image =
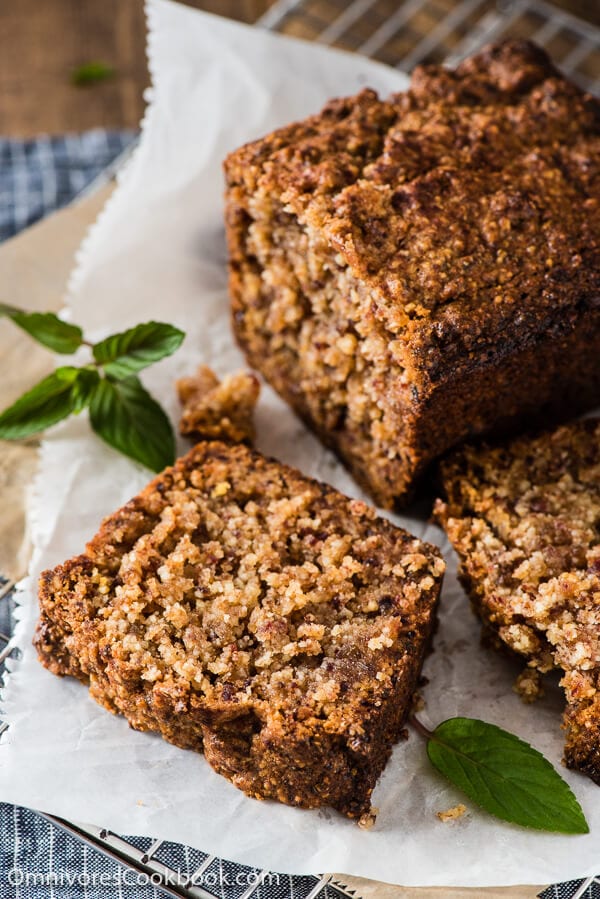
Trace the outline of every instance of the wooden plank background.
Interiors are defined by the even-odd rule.
[[[143,112],[143,90],[148,81],[145,47],[146,27],[142,0],[4,0],[0,5],[0,135],[31,136],[41,133],[60,133],[84,130],[98,126],[137,128]],[[192,0],[186,5],[252,22],[267,8],[270,0]],[[86,63],[99,60],[116,68],[116,77],[87,87],[75,87],[71,81],[72,70]]]
[[[145,53],[145,24],[142,0],[4,0],[0,5],[0,135],[20,136],[85,130],[96,126],[137,128],[143,111],[143,90],[148,81]],[[187,0],[189,5],[252,23],[274,0]],[[71,84],[71,72],[82,64],[98,60],[113,66],[117,72],[113,79],[84,88]],[[600,2],[596,0],[553,0],[556,4],[600,25]],[[442,0],[443,8],[451,8],[455,0]],[[318,12],[319,0],[311,0],[311,10]],[[391,2],[389,7],[394,8],[399,4]]]

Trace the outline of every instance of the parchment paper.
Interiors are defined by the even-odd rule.
[[[461,801],[459,794],[432,771],[417,735],[397,747],[373,796],[380,811],[375,829],[366,833],[331,811],[304,811],[251,800],[213,772],[201,756],[174,748],[156,736],[138,733],[93,703],[80,683],[56,678],[41,668],[30,645],[36,612],[35,585],[39,571],[79,552],[103,516],[131,497],[148,480],[148,473],[94,439],[82,417],[52,430],[45,439],[30,512],[34,553],[29,580],[23,587],[16,640],[24,655],[13,667],[1,703],[10,727],[0,746],[0,798],[77,820],[92,821],[120,832],[146,834],[187,843],[238,861],[285,872],[306,873],[334,870],[406,885],[483,885],[558,881],[593,873],[600,865],[600,792],[586,778],[564,772],[582,803],[591,826],[591,835],[574,837],[538,834],[498,822],[470,807],[467,816],[451,824],[441,824],[434,814]],[[203,361],[222,373],[243,365],[229,333],[222,214],[220,161],[228,150],[288,121],[318,109],[329,96],[352,93],[366,82],[385,93],[405,87],[403,75],[361,59],[252,30],[161,0],[151,0],[149,55],[154,87],[140,145],[117,190],[81,250],[69,300],[72,317],[96,337],[152,317],[177,323],[187,331],[187,340],[176,356],[152,368],[143,379],[176,417],[173,379]],[[395,521],[443,547],[449,563],[435,653],[427,660],[424,722],[429,725],[456,714],[474,715],[507,727],[530,741],[558,765],[562,750],[560,690],[551,683],[546,698],[532,708],[524,706],[510,688],[519,668],[503,658],[479,649],[479,628],[456,581],[454,562],[441,533],[418,513]],[[258,414],[259,447],[354,496],[362,495],[352,480],[268,389],[264,390]]]

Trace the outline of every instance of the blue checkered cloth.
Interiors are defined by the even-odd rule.
[[[51,137],[44,136],[24,141],[0,137],[0,241],[10,237],[52,212],[67,204],[93,182],[134,140],[136,135],[133,131],[111,132],[99,128],[79,134]]]
[[[135,872],[113,860],[30,810],[0,803],[0,899],[140,899],[167,899],[167,893]],[[97,129],[82,134],[23,141],[0,139],[0,240],[9,237],[75,198],[121,155],[136,137],[133,132],[112,132]],[[216,858],[204,872],[201,885],[210,894],[221,899],[240,899],[257,874],[255,870]],[[252,895],[254,899],[304,899],[315,890],[317,878],[271,875]],[[152,858],[181,874],[182,879],[198,870],[207,855],[189,847],[164,841]],[[538,895],[543,899],[600,899],[600,877],[550,886]],[[0,633],[10,633],[12,601],[0,601]],[[130,845],[147,853],[154,840],[141,837],[125,837]],[[343,893],[329,884],[318,893],[318,899],[342,899]]]
[[[17,896],[21,899],[103,899],[167,899],[167,893],[153,882],[152,876],[119,864],[29,809],[0,804],[0,897]],[[198,885],[216,899],[239,899],[259,877],[260,871],[215,858],[202,874]],[[252,895],[252,899],[306,899],[319,881],[316,877],[269,874]],[[152,858],[177,872],[170,885],[173,890],[202,865],[207,856],[203,853],[186,846],[165,841]],[[128,836],[126,842],[142,852],[148,852],[153,842],[152,838]],[[318,899],[343,899],[343,894],[334,887],[327,885],[319,892]]]

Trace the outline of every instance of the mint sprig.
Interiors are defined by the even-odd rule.
[[[0,439],[12,440],[27,438],[89,406],[92,428],[109,445],[154,471],[159,471],[175,460],[175,442],[172,427],[162,408],[145,389],[137,376],[139,371],[176,351],[185,337],[183,332],[169,324],[154,321],[141,324],[93,344],[85,340],[81,328],[63,321],[52,313],[31,313],[0,303],[0,315],[9,318],[39,343],[61,354],[71,354],[83,345],[90,347],[92,360],[81,366],[63,366],[37,384],[0,415]]]
[[[100,380],[90,399],[90,421],[95,432],[110,445],[125,455],[141,462],[153,471],[159,471],[173,462],[175,454],[175,442],[171,425],[163,409],[144,388],[136,375],[121,381],[106,378]]]
[[[119,380],[133,375],[167,355],[171,355],[181,344],[183,337],[182,332],[171,325],[152,321],[137,326],[126,331],[110,336],[94,345],[92,349],[95,361],[102,366],[106,375]]]
[[[73,367],[60,367],[27,392],[0,416],[0,435],[3,439],[16,440],[28,437],[62,420],[75,410],[77,405],[75,398],[78,369]]]
[[[0,316],[8,317],[37,341],[55,352],[61,354],[73,354],[83,342],[83,336],[81,328],[63,321],[53,313],[26,312],[14,307],[0,303]]]
[[[538,830],[574,834],[589,833],[589,828],[579,803],[568,785],[542,754],[520,738],[496,726],[477,719],[458,717],[445,720],[431,733],[413,716],[410,720],[415,728],[427,741],[427,754],[434,767],[463,792],[476,804],[496,817],[509,822]]]
[[[117,73],[114,67],[102,61],[90,61],[74,69],[71,73],[71,82],[78,87],[86,87],[111,78]]]

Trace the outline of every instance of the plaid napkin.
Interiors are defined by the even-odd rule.
[[[99,128],[79,134],[53,137],[43,136],[24,141],[0,137],[0,241],[12,236],[51,212],[67,204],[93,182],[135,139],[134,131],[110,132]]]
[[[0,896],[24,899],[131,899],[167,899],[167,894],[152,882],[152,876],[137,872],[120,865],[47,821],[29,809],[0,804]],[[209,895],[223,899],[239,899],[257,879],[259,871],[216,858],[203,874],[199,884]],[[317,884],[316,876],[295,877],[271,874],[252,894],[253,899],[306,899]],[[165,841],[153,858],[176,871],[182,882],[198,868],[207,856],[189,847]],[[153,843],[152,838],[128,836],[127,842],[144,853]],[[318,893],[318,899],[343,899],[342,893],[327,885]]]
[[[144,877],[120,865],[49,822],[31,810],[0,803],[0,898],[49,899],[167,899],[167,894]],[[78,135],[43,137],[25,141],[0,138],[0,242],[69,202],[91,185],[136,139],[132,131],[114,132],[95,129]],[[206,891],[219,899],[241,899],[258,872],[225,860],[217,859],[206,870],[201,884]],[[305,899],[315,888],[318,878],[306,876],[271,875],[252,893],[253,899]],[[164,841],[154,859],[181,873],[182,878],[198,869],[207,855],[189,847]],[[539,895],[540,899],[600,899],[600,877],[549,886]],[[2,600],[0,604],[0,632],[9,633],[11,600]],[[343,894],[330,884],[319,892],[318,899],[343,899]],[[142,837],[126,837],[127,841],[141,851],[147,851],[154,840]]]

